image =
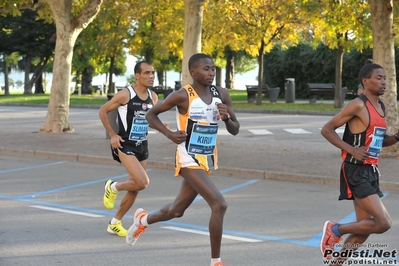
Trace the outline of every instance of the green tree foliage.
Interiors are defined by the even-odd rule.
[[[249,54],[257,57],[259,69],[258,80],[258,91],[256,104],[261,104],[262,98],[261,89],[264,83],[263,78],[263,55],[271,50],[276,43],[284,40],[284,44],[294,43],[298,42],[300,36],[298,29],[303,22],[304,14],[297,6],[297,0],[280,1],[262,0],[223,0],[219,2],[222,8],[220,18],[225,31],[231,33],[226,40],[226,44],[230,46],[232,50],[239,50],[243,49]]]
[[[184,10],[184,1],[175,1],[167,0],[163,1],[147,0],[140,0],[135,4],[134,9],[131,13],[132,23],[131,25],[130,36],[127,41],[127,46],[131,54],[141,59],[146,60],[152,63],[156,70],[160,71],[169,70],[174,70],[178,72],[182,72],[181,62],[183,55]]]
[[[113,84],[112,75],[123,75],[126,71],[126,59],[125,46],[130,26],[129,14],[131,11],[128,4],[117,4],[113,1],[106,1],[103,5],[103,10],[96,18],[78,37],[74,50],[74,54],[72,67],[76,77],[77,83],[81,83],[81,93],[86,94],[92,93],[91,85],[92,77],[96,75],[106,73],[109,78],[107,85]],[[74,93],[77,93],[77,86]]]
[[[341,92],[342,84],[342,78],[343,58],[344,52],[356,48],[360,51],[371,46],[371,34],[370,30],[371,20],[369,6],[365,1],[351,0],[345,1],[310,1],[302,6],[307,12],[312,14],[309,18],[309,23],[307,27],[311,37],[310,40],[315,44],[322,42],[331,49],[336,50],[335,73],[335,82],[336,88],[334,105],[337,109],[342,106]]]
[[[285,78],[295,78],[296,94],[297,98],[309,98],[307,83],[335,83],[335,51],[330,49],[325,44],[320,44],[314,49],[312,44],[306,42],[302,42],[295,46],[283,50],[280,46],[275,46],[269,53],[265,55],[264,75],[266,83],[271,87],[279,86],[280,88],[284,88]],[[359,82],[358,75],[360,69],[363,65],[365,60],[372,57],[372,49],[368,48],[360,52],[354,48],[344,55],[343,62],[343,86],[346,86],[352,93],[356,93]],[[395,47],[395,62],[399,65],[399,47]],[[399,73],[398,70],[395,76],[397,82],[399,82]],[[284,90],[280,90],[280,97],[284,97]]]
[[[12,70],[17,68],[18,61],[20,57],[18,53],[12,53],[9,55],[5,54],[7,53],[2,53],[0,59],[0,71],[4,73],[4,87],[0,89],[4,89],[4,94],[6,95],[10,95],[10,86],[12,86],[11,80],[8,75],[11,71]]]
[[[53,53],[55,45],[55,27],[52,23],[48,23],[41,19],[38,19],[37,13],[31,10],[27,9],[21,11],[21,16],[15,17],[8,15],[0,17],[0,27],[3,31],[0,31],[0,38],[3,42],[0,42],[0,52],[8,54],[15,52],[24,57],[24,60],[19,63],[20,67],[25,70],[25,93],[31,93],[32,86],[42,77],[43,70]],[[41,83],[37,83],[36,92],[43,92],[43,88]],[[33,72],[32,78],[29,78],[29,74]]]

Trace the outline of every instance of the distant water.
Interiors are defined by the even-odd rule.
[[[246,90],[245,85],[252,85],[257,84],[257,69],[243,74],[236,74],[235,79],[235,89],[240,90]],[[133,68],[128,69],[127,73],[123,76],[115,76],[113,80],[114,80],[117,86],[126,86],[127,82],[127,77],[133,74]],[[174,88],[175,84],[175,81],[179,80],[180,75],[176,72],[168,72],[166,78],[168,86]],[[93,77],[92,85],[100,86],[106,82],[105,74]],[[23,81],[24,77],[23,72],[17,72],[13,71],[9,76],[14,81],[14,85],[18,81]],[[46,91],[51,91],[52,73],[45,73],[44,77],[42,78],[46,80]],[[19,88],[15,85],[12,91],[23,91],[23,85]],[[4,87],[4,75],[0,75],[0,85]],[[225,71],[222,71],[222,86],[225,87],[224,79],[225,75]],[[156,77],[155,84],[159,84],[159,83]],[[71,83],[71,87],[74,87],[74,83]]]

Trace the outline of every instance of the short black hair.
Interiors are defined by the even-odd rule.
[[[383,69],[383,67],[377,64],[371,63],[370,64],[366,64],[360,69],[359,74],[359,78],[360,82],[364,88],[362,81],[362,79],[367,78],[371,78],[372,72],[376,69]]]
[[[188,66],[189,70],[195,67],[195,65],[199,60],[204,59],[209,59],[213,60],[209,55],[201,53],[197,53],[193,55],[192,55],[189,60],[188,62]]]
[[[142,69],[141,66],[144,62],[144,64],[152,65],[147,61],[143,61],[145,60],[137,62],[134,68],[134,74],[141,73]]]

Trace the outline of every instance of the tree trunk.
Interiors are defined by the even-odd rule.
[[[342,76],[343,62],[343,58],[344,52],[342,46],[339,46],[336,52],[336,57],[335,76],[335,83],[334,102],[334,108],[341,108],[342,106],[343,99],[342,98]]]
[[[262,39],[260,47],[258,53],[258,67],[259,65],[258,74],[258,88],[256,101],[256,105],[261,105],[262,101],[262,95],[263,79],[264,60],[264,51],[265,43],[263,39]]]
[[[82,79],[82,73],[80,71],[76,71],[75,76],[75,86],[73,92],[73,94],[78,94],[79,92],[79,87],[81,87]]]
[[[4,82],[5,84],[4,91],[5,89],[4,94],[5,96],[9,96],[10,95],[9,90],[9,80],[8,65],[6,59],[6,57],[3,53],[3,60],[4,76]]]
[[[44,92],[43,82],[43,78],[42,73],[41,73],[36,80],[35,85],[35,92],[33,93],[38,94],[43,94]]]
[[[32,94],[32,86],[30,82],[29,73],[30,75],[30,69],[32,58],[32,56],[30,55],[26,55],[25,61],[24,78],[24,94]]]
[[[393,0],[370,0],[372,19],[373,49],[373,58],[374,62],[381,65],[384,69],[386,76],[386,89],[384,94],[381,98],[385,104],[386,108],[387,134],[391,135],[398,132],[397,92],[395,58],[394,39],[395,35],[393,31]],[[398,145],[394,145],[389,147],[385,147],[382,151],[383,154],[390,154],[398,152]]]
[[[73,128],[69,123],[68,119],[69,113],[70,87],[71,69],[73,50],[74,45],[78,36],[83,29],[88,26],[98,13],[103,0],[90,0],[86,1],[84,6],[76,17],[72,17],[72,4],[73,0],[45,0],[50,6],[54,19],[56,27],[56,43],[53,67],[53,75],[50,98],[46,118],[39,132],[49,132],[53,133],[72,132]]]
[[[183,51],[182,74],[182,81],[183,85],[187,84],[192,82],[188,67],[188,63],[189,59],[193,54],[201,52],[201,36],[203,16],[204,4],[205,0],[184,0],[185,6],[184,36],[183,45]]]
[[[88,66],[87,68],[86,66],[82,72],[81,92],[83,94],[92,94],[92,90],[91,86],[92,82],[94,69],[92,66]]]
[[[41,87],[39,90],[43,92],[38,92],[38,89],[36,87],[35,89],[35,93],[42,93],[44,92],[42,81],[43,81],[42,75],[45,67],[49,59],[49,57],[44,57],[46,58],[42,58],[40,62],[36,68],[33,74],[31,79],[29,81],[29,87],[32,88],[34,84],[42,84],[38,86]],[[38,83],[38,79],[41,79],[40,83],[39,81]]]
[[[116,93],[115,91],[115,87],[113,81],[114,66],[115,58],[114,56],[111,56],[110,61],[109,73],[108,88],[108,93]]]
[[[226,88],[233,89],[234,89],[234,77],[235,67],[234,60],[235,52],[228,48],[227,47],[225,54],[226,52]]]
[[[220,67],[216,67],[216,86],[223,86],[221,85],[222,83],[222,69]]]
[[[163,87],[164,81],[164,72],[163,70],[159,70],[157,71],[158,85]],[[166,85],[165,88],[166,89],[167,89]]]

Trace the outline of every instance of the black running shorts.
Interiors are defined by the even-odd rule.
[[[341,167],[340,178],[340,193],[339,200],[343,200],[345,199],[352,200],[355,198],[361,199],[374,194],[378,194],[379,198],[383,196],[383,194],[380,190],[379,185],[379,176],[380,174],[377,166],[369,165],[359,165],[343,162]]]
[[[118,155],[120,151],[121,152],[128,155],[132,155],[136,157],[138,161],[143,161],[147,159],[148,159],[149,155],[148,148],[148,143],[147,141],[143,141],[142,143],[138,145],[137,146],[135,142],[122,142],[121,144],[122,148],[116,149],[115,149],[111,147],[112,155],[113,159],[121,163],[121,162]]]

